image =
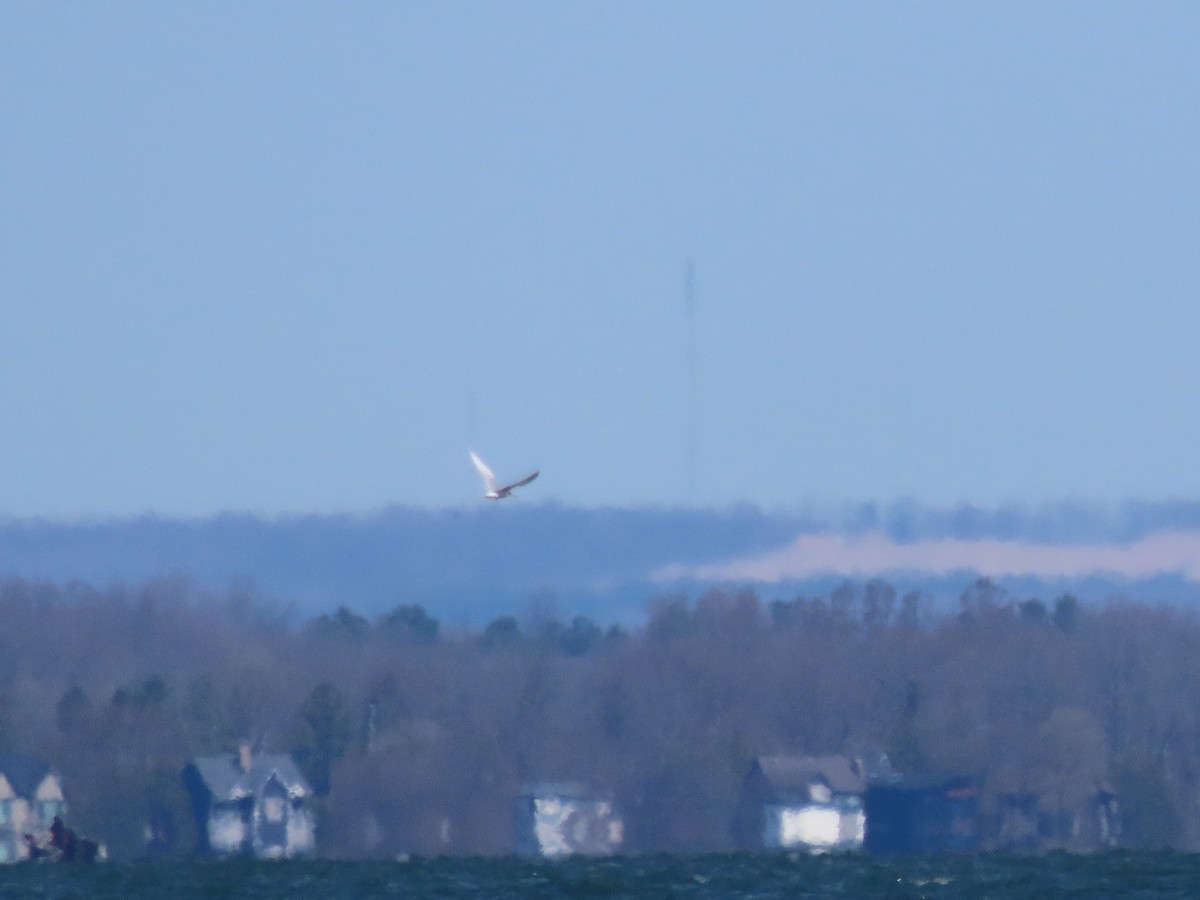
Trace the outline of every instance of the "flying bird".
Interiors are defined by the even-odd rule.
[[[488,499],[498,500],[511,496],[514,489],[528,484],[538,477],[540,471],[536,470],[529,475],[517,481],[504,485],[500,485],[492,471],[474,451],[470,451],[470,457],[475,467],[480,474],[484,482],[486,490],[484,497]]]

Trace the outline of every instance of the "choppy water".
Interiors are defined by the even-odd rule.
[[[556,863],[513,859],[419,859],[396,863],[317,861],[259,862],[246,860],[107,864],[90,867],[24,864],[0,867],[0,898],[18,900],[213,900],[220,898],[359,900],[363,898],[598,898],[943,898],[1188,898],[1200,895],[1200,855],[1115,853],[1093,856],[1068,855],[883,858],[860,856],[719,855],[630,857],[602,860],[574,859]]]

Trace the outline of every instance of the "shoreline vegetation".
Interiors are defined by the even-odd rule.
[[[1000,795],[1036,793],[1049,816],[1068,817],[1100,787],[1120,800],[1123,847],[1198,850],[1200,840],[1200,616],[1188,609],[1123,600],[1084,605],[1068,594],[1049,600],[1012,596],[985,578],[966,585],[954,609],[939,611],[918,590],[900,594],[888,581],[845,582],[828,593],[765,603],[754,591],[711,590],[694,599],[669,594],[648,599],[644,626],[629,628],[580,617],[561,622],[546,603],[475,628],[449,626],[412,603],[370,619],[345,606],[298,623],[242,592],[201,596],[177,579],[100,590],[79,582],[62,585],[11,579],[0,585],[0,750],[43,758],[62,777],[72,824],[106,844],[113,860],[190,855],[197,836],[179,774],[191,757],[235,749],[240,740],[293,756],[318,795],[317,851],[332,858],[512,854],[514,798],[529,781],[582,780],[610,791],[625,820],[625,850],[632,853],[732,851],[730,824],[742,779],[755,756],[773,753],[865,755],[882,751],[900,773],[949,772],[971,775],[980,784],[981,847],[997,846],[988,824]],[[1069,838],[1051,837],[1041,849],[1071,848]]]

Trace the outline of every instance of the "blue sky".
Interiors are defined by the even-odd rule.
[[[585,505],[754,503],[773,510],[813,501],[916,499],[929,504],[1188,498],[1199,496],[1200,170],[1200,6],[1192,3],[639,3],[12,3],[0,5],[0,395],[0,515],[67,517],[372,510],[394,503],[452,507],[481,501],[466,449],[474,446],[502,477],[542,468],[526,499]],[[693,265],[695,314],[688,320],[684,281]],[[688,333],[694,337],[694,396],[688,366]]]

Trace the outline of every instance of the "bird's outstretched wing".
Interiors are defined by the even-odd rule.
[[[475,467],[483,479],[486,488],[489,492],[493,492],[497,490],[496,483],[496,479],[493,473],[490,469],[474,451],[470,451],[470,457]]]
[[[536,470],[521,480],[512,483],[500,489],[500,492],[508,492],[514,489],[528,484],[538,477],[540,470]]]

